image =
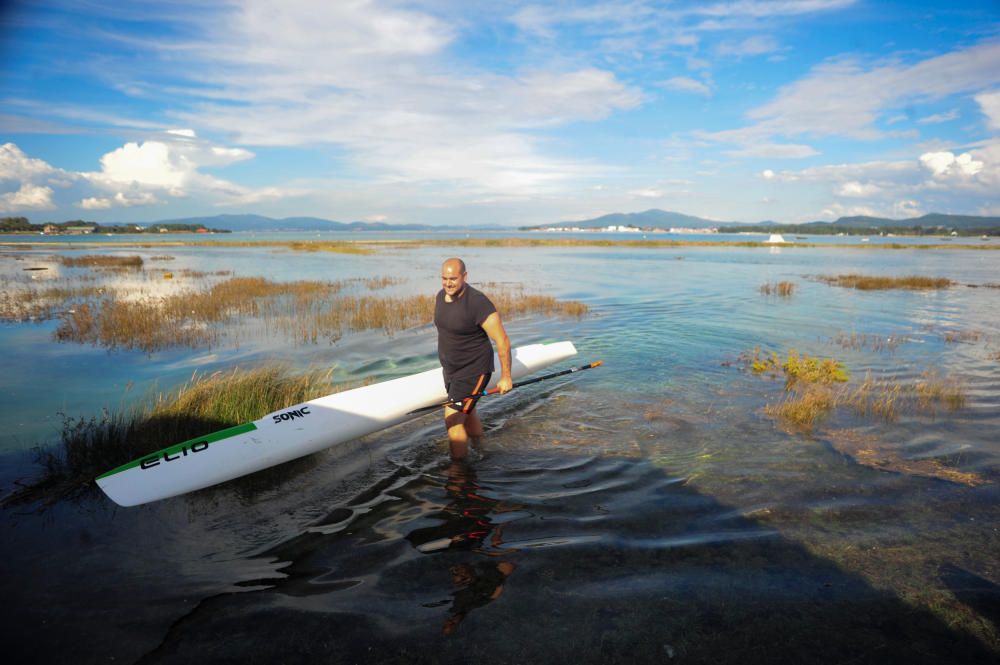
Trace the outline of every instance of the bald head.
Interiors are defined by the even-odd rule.
[[[458,258],[450,258],[445,260],[442,266],[442,271],[449,270],[459,274],[463,275],[467,272],[465,262]]]
[[[441,275],[443,288],[447,299],[460,295],[465,287],[467,273],[465,264],[461,259],[455,258],[448,258],[442,265]]]

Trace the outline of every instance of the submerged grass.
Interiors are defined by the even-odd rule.
[[[785,393],[781,402],[765,405],[764,412],[786,428],[802,432],[812,432],[819,422],[839,408],[848,408],[860,417],[873,417],[888,422],[895,421],[902,413],[918,413],[933,416],[939,409],[954,412],[965,407],[967,400],[965,388],[958,379],[931,371],[925,372],[918,381],[911,383],[875,379],[869,372],[858,385],[848,385],[849,375],[843,364],[836,360],[801,355],[795,350],[790,351],[783,362],[777,353],[765,354],[758,348],[740,355],[741,363],[753,374],[785,378]]]
[[[180,442],[257,419],[273,411],[341,390],[357,387],[357,383],[333,386],[331,381],[332,369],[315,370],[294,376],[283,366],[266,366],[253,369],[237,369],[205,375],[196,374],[184,385],[172,392],[148,398],[129,410],[104,411],[100,417],[84,418],[64,418],[60,444],[53,448],[36,449],[36,461],[42,468],[42,475],[2,501],[4,506],[41,500],[47,503],[80,495],[93,487],[94,478],[106,471],[141,456]]]
[[[881,335],[858,333],[840,333],[830,341],[846,349],[861,350],[868,349],[877,352],[894,351],[908,339],[905,334]]]
[[[863,290],[909,289],[913,290],[936,289],[944,289],[955,285],[956,283],[946,278],[940,278],[920,276],[889,277],[885,276],[868,276],[857,274],[847,274],[834,276],[820,276],[819,280],[832,285]]]
[[[775,295],[783,297],[790,297],[793,293],[796,285],[792,282],[786,281],[781,281],[774,283],[769,282],[762,285],[759,288],[760,293],[764,295]]]
[[[87,298],[95,298],[104,294],[104,289],[95,285],[70,287],[56,286],[40,288],[34,286],[0,291],[0,321],[16,322],[49,320],[70,307],[72,303]]]

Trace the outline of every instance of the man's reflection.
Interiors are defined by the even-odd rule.
[[[474,470],[463,460],[454,460],[448,467],[446,489],[450,502],[435,516],[443,520],[442,524],[412,531],[406,538],[421,552],[428,553],[450,550],[470,550],[475,553],[493,557],[503,556],[517,550],[499,549],[503,542],[503,531],[505,524],[496,524],[490,519],[491,514],[520,510],[521,506],[511,505],[481,494]],[[492,561],[454,564],[448,568],[456,590],[452,592],[453,601],[443,628],[444,635],[452,634],[461,622],[472,610],[490,603],[502,594],[505,581],[514,570],[516,565],[508,561]]]
[[[452,593],[453,601],[442,630],[443,634],[448,635],[454,632],[460,623],[472,610],[485,605],[498,598],[502,593],[505,580],[515,570],[515,565],[507,560],[495,564],[492,560],[473,564],[460,564],[449,567],[453,583],[458,589]]]
[[[448,477],[446,488],[450,501],[435,517],[443,520],[443,524],[414,530],[405,537],[421,552],[428,553],[450,549],[468,549],[491,556],[501,556],[514,550],[494,551],[502,545],[504,524],[494,524],[489,515],[520,510],[522,506],[507,504],[499,500],[480,494],[475,471],[463,460],[452,461],[447,471]]]

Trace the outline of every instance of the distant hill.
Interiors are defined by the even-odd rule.
[[[236,231],[399,231],[440,229],[441,227],[417,224],[388,224],[380,222],[367,222],[357,221],[346,223],[312,217],[291,217],[279,219],[250,214],[223,214],[209,217],[196,217],[159,221],[154,224],[199,224],[211,228],[220,228]]]
[[[914,227],[954,229],[975,229],[1000,227],[1000,217],[986,217],[932,213],[919,217],[904,219],[894,219],[864,216],[842,217],[830,224],[837,226],[883,228],[910,228]],[[811,224],[820,224],[824,222],[814,222]]]
[[[867,234],[885,232],[909,235],[940,235],[954,232],[958,235],[971,236],[983,234],[992,235],[1000,235],[1000,217],[988,217],[932,213],[918,217],[903,219],[895,219],[870,216],[858,216],[842,217],[833,222],[817,221],[798,224],[786,224],[769,221],[752,224],[731,224],[719,227],[720,232],[804,233],[810,234],[829,235],[840,233],[854,233]]]
[[[595,218],[576,221],[570,221],[526,227],[521,228],[525,230],[556,227],[601,228],[611,226],[630,226],[640,228],[657,228],[661,229],[678,228],[713,228],[725,224],[732,224],[732,222],[721,222],[675,212],[656,209],[651,209],[643,212],[633,213],[613,213]]]

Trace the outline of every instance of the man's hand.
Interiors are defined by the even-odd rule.
[[[512,379],[508,376],[504,376],[497,382],[497,387],[499,394],[504,394],[508,392],[512,389]]]

